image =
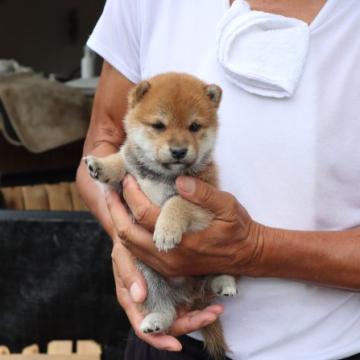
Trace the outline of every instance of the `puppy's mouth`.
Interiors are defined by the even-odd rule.
[[[161,162],[161,166],[168,170],[176,169],[189,168],[193,165],[193,162],[192,162],[177,160],[178,161],[165,162]]]

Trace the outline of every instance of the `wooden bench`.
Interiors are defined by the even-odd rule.
[[[35,344],[28,346],[23,349],[21,354],[12,354],[6,346],[0,346],[0,360],[100,360],[101,356],[101,348],[99,344],[91,340],[80,340],[75,342],[75,352],[73,352],[73,341],[61,340],[63,341],[51,341],[47,347],[47,353],[45,354],[40,353],[39,346]]]

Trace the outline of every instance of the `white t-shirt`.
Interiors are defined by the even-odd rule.
[[[329,0],[310,26],[310,47],[304,71],[295,95],[288,99],[266,98],[248,93],[227,80],[216,59],[216,26],[230,7],[228,0],[108,0],[103,14],[87,44],[133,82],[167,71],[188,72],[221,86],[224,94],[220,110],[220,128],[216,151],[222,189],[232,192],[256,221],[274,227],[303,230],[337,230],[360,226],[360,0]],[[235,360],[321,360],[340,359],[360,352],[360,294],[301,282],[272,278],[242,278],[239,283],[239,295],[231,299],[217,300],[226,306],[222,319],[226,338],[231,350],[230,357]]]

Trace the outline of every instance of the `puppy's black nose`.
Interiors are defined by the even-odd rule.
[[[186,155],[188,150],[187,148],[170,148],[170,151],[173,158],[177,160],[183,159]]]

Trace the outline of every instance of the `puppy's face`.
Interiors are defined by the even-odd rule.
[[[217,111],[221,98],[221,89],[215,85],[207,85],[194,77],[184,74],[168,73],[153,78],[148,81],[143,81],[132,90],[129,96],[129,110],[125,120],[127,139],[139,160],[160,173],[171,175],[179,174],[186,170],[198,170],[209,161],[215,140],[217,127]]]

